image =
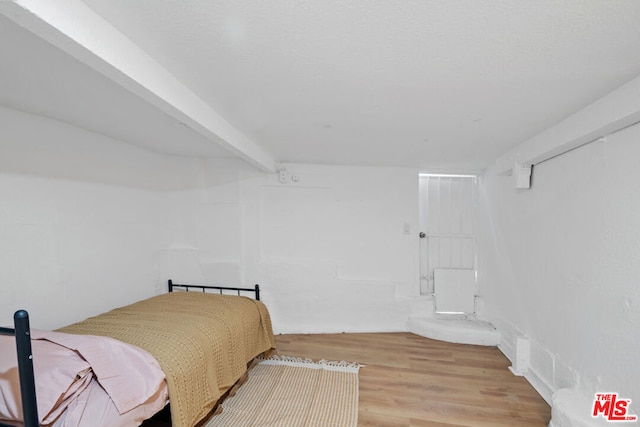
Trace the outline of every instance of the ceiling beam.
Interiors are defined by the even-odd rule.
[[[272,156],[231,124],[144,51],[81,1],[77,0],[0,0],[0,13],[31,32],[120,85],[170,116],[264,172],[276,172],[276,162]]]
[[[498,158],[495,163],[496,173],[507,175],[511,174],[515,163],[531,166],[565,153],[588,143],[598,140],[627,127],[640,122],[640,77],[637,77],[587,106],[569,117],[526,141]]]

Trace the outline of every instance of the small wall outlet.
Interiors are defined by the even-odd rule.
[[[279,182],[282,183],[288,183],[290,178],[289,172],[285,170],[281,170],[280,172],[279,170]]]

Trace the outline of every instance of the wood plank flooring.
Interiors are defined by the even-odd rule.
[[[508,370],[510,362],[497,348],[446,343],[407,333],[372,333],[364,334],[276,335],[277,354],[309,358],[358,362],[367,366],[360,369],[359,426],[420,427],[540,427],[547,426],[550,419],[550,407],[524,378],[515,376]]]

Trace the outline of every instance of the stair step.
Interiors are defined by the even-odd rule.
[[[450,317],[438,317],[415,316],[409,318],[409,329],[411,332],[425,337],[448,342],[490,346],[496,346],[500,344],[501,339],[501,335],[490,323],[474,319]]]

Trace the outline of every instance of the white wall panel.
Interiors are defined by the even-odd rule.
[[[441,313],[467,313],[469,314],[474,312],[475,287],[475,273],[473,270],[451,269],[444,269],[438,268],[434,269],[435,299],[435,304],[436,312]]]

